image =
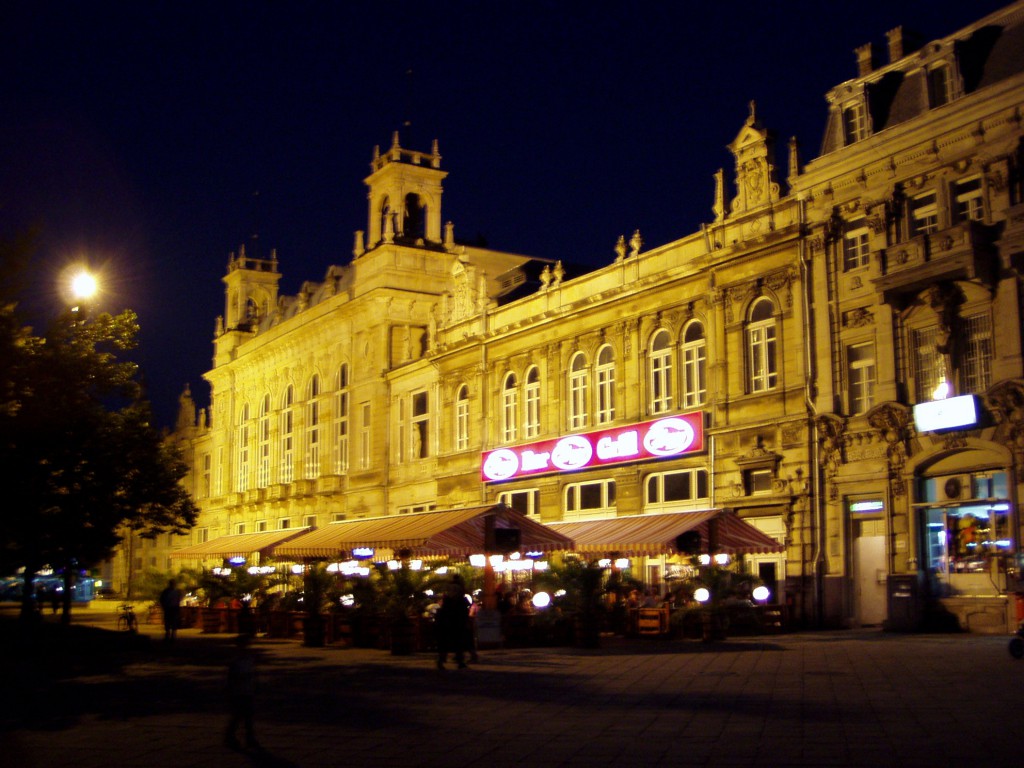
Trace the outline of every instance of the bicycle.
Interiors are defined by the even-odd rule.
[[[117,620],[117,626],[119,631],[124,631],[134,633],[138,632],[138,625],[137,618],[134,612],[134,608],[131,604],[125,603],[120,606],[121,613]]]

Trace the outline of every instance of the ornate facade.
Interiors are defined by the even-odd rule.
[[[423,153],[402,147],[398,136],[371,160],[367,229],[356,233],[352,260],[291,296],[278,295],[278,259],[233,254],[226,269],[226,309],[216,326],[211,410],[197,415],[187,391],[174,435],[193,469],[187,481],[203,512],[191,543],[223,535],[324,525],[332,521],[503,502],[544,522],[726,507],[786,545],[784,554],[748,556],[745,566],[772,583],[804,622],[847,626],[892,621],[896,583],[937,600],[972,630],[1004,629],[1011,620],[1021,528],[1017,505],[1024,433],[1019,261],[1024,257],[1022,182],[1024,3],[1017,3],[951,36],[914,49],[898,29],[889,32],[889,63],[876,68],[869,46],[858,50],[859,74],[828,93],[829,118],[821,156],[802,166],[790,141],[787,179],[776,168],[773,135],[760,124],[754,105],[729,148],[735,165],[714,175],[711,223],[673,243],[647,248],[639,232],[618,239],[605,266],[578,275],[554,262],[459,244],[441,216],[443,170],[437,145]],[[502,447],[518,455],[563,436],[602,433],[690,414],[703,426],[700,451],[589,464],[570,470],[482,474],[482,457]],[[913,406],[933,399],[940,384],[951,394],[977,396],[979,421],[951,432],[917,431]],[[650,582],[665,578],[665,561],[650,557],[634,564]]]

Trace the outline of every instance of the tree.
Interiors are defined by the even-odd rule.
[[[122,527],[148,538],[166,532],[185,533],[195,521],[197,509],[180,482],[188,469],[175,448],[165,441],[152,423],[150,408],[141,390],[138,367],[126,357],[137,341],[138,324],[133,311],[90,317],[87,313],[69,310],[58,316],[40,338],[18,323],[16,297],[0,295],[0,348],[9,363],[0,375],[0,480],[7,491],[8,512],[0,533],[0,566],[5,571],[24,567],[23,617],[33,612],[32,576],[45,564],[65,570],[64,619],[69,620],[72,573],[107,558],[117,543]],[[18,248],[0,246],[0,276],[16,269]],[[0,292],[9,289],[12,281],[0,278]]]

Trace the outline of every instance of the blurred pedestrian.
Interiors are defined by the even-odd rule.
[[[254,727],[255,699],[257,683],[256,656],[251,646],[252,636],[243,633],[236,638],[238,652],[229,665],[227,685],[229,712],[229,718],[225,734],[225,743],[229,748],[236,749],[242,748],[237,736],[238,727],[242,725],[244,729],[246,748],[259,750],[260,746],[255,736]]]
[[[465,645],[469,615],[469,606],[461,580],[456,579],[448,589],[436,614],[437,645],[438,649],[437,669],[444,669],[448,654],[453,652],[458,668],[465,668]]]
[[[163,620],[165,632],[164,641],[171,644],[176,638],[176,632],[180,623],[182,594],[174,579],[170,579],[166,588],[160,593],[159,603],[163,613]]]

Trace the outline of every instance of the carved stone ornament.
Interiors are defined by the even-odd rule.
[[[872,311],[864,307],[858,307],[844,313],[843,320],[844,327],[853,328],[868,326],[872,324],[874,320]]]
[[[879,432],[886,445],[886,454],[890,484],[894,496],[902,497],[906,491],[903,474],[907,459],[910,435],[911,412],[908,407],[892,402],[881,404],[867,413],[868,423]]]
[[[982,399],[985,407],[996,423],[994,439],[1012,450],[1018,465],[1024,462],[1024,380],[1015,379],[1002,381],[991,388]]]

